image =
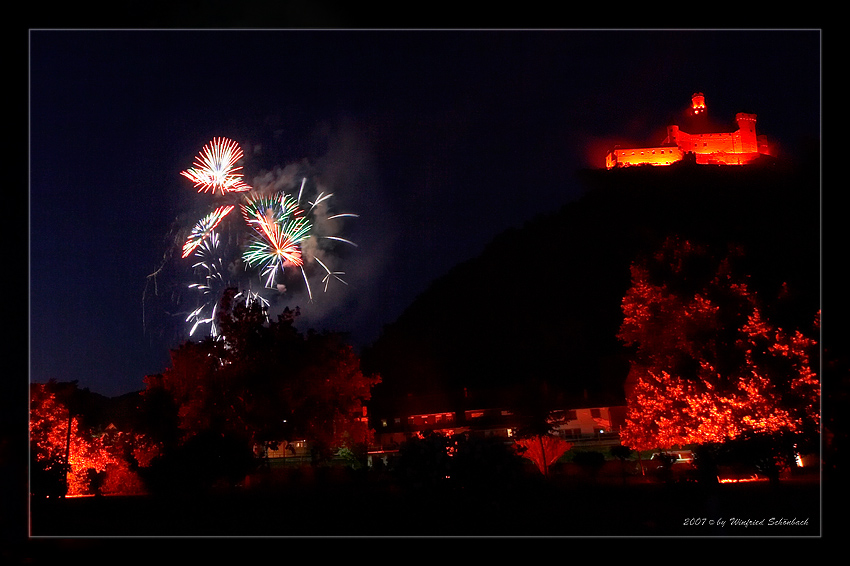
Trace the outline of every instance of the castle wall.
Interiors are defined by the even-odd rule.
[[[682,159],[683,153],[680,148],[669,146],[660,146],[652,148],[616,149],[609,153],[606,159],[606,165],[609,169],[615,166],[623,166],[644,164],[655,165],[669,165]]]
[[[696,164],[712,164],[735,165],[746,165],[762,155],[758,153],[727,153],[720,152],[716,153],[708,153],[696,155]]]
[[[768,139],[766,135],[758,135],[757,138],[758,153],[765,155],[772,155],[773,150],[770,146]]]
[[[761,154],[769,154],[770,150],[766,136],[757,136],[755,128],[755,114],[737,114],[739,129],[731,133],[715,133],[691,134],[682,131],[676,126],[668,126],[668,135],[661,146],[645,148],[617,148],[611,151],[606,158],[606,168],[646,164],[651,165],[669,165],[682,159],[684,153],[695,153],[697,164],[733,164],[738,165],[750,163]]]
[[[734,134],[688,134],[680,131],[679,138],[679,147],[684,151],[699,154],[703,154],[719,152],[733,152],[737,151],[736,142]]]

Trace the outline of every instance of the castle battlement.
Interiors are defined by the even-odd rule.
[[[689,133],[682,130],[679,125],[668,125],[666,138],[657,146],[629,148],[616,147],[607,153],[606,160],[606,168],[646,165],[660,166],[670,165],[683,159],[686,154],[693,154],[697,164],[713,164],[744,165],[752,162],[760,156],[770,154],[770,145],[765,135],[757,135],[756,128],[757,115],[749,113],[737,113],[735,117],[738,129],[733,132]],[[690,113],[694,116],[700,116],[707,111],[703,93],[694,93]]]

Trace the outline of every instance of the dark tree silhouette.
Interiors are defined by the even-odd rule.
[[[605,463],[605,458],[603,453],[596,451],[589,451],[588,450],[576,452],[573,458],[573,462],[586,472],[585,473],[594,478],[598,475]]]
[[[462,433],[447,435],[428,430],[424,435],[410,438],[400,445],[398,457],[392,471],[403,485],[413,490],[462,489],[471,492],[489,492],[494,489],[505,489],[516,483],[522,476],[522,460],[514,448],[501,438],[495,437],[484,438]]]
[[[366,424],[364,404],[370,397],[370,388],[381,380],[378,376],[364,376],[357,356],[341,334],[308,332],[305,336],[293,327],[299,312],[287,309],[274,321],[267,322],[267,314],[257,301],[235,301],[236,289],[230,289],[224,295],[217,310],[220,339],[208,338],[200,342],[186,342],[172,352],[172,365],[161,374],[148,376],[146,396],[153,412],[171,418],[177,408],[177,445],[182,446],[199,433],[214,434],[217,442],[239,441],[249,448],[289,440],[308,440],[319,460],[333,449],[370,441],[372,432]],[[156,432],[167,439],[170,427]]]

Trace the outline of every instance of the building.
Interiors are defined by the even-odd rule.
[[[407,439],[433,431],[445,434],[467,433],[482,437],[500,437],[508,440],[514,436],[520,424],[520,418],[510,407],[510,400],[497,392],[474,391],[464,390],[455,395],[438,394],[415,396],[411,395],[392,404],[393,415],[382,415],[373,419],[371,425],[375,430],[375,448],[380,451],[397,449]],[[618,439],[620,429],[624,425],[626,408],[622,406],[595,406],[592,400],[588,402],[576,402],[574,407],[551,411],[549,420],[554,426],[553,434],[571,441],[593,441]]]
[[[555,424],[555,434],[567,440],[576,440],[607,437],[613,434],[618,434],[625,421],[626,406],[603,407],[589,406],[580,408],[555,411],[552,415],[552,420]]]
[[[704,94],[695,92],[692,97],[687,125],[671,124],[667,126],[667,135],[658,145],[647,147],[615,147],[606,155],[606,169],[639,165],[666,166],[683,160],[687,156],[692,156],[698,164],[746,165],[751,163],[763,155],[771,155],[770,145],[766,136],[756,134],[756,114],[738,113],[735,117],[737,129],[731,132],[712,131],[713,128],[705,117],[707,109]]]

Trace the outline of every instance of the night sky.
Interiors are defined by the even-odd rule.
[[[736,111],[758,114],[757,128],[789,155],[820,134],[820,31],[773,31],[395,30],[157,30],[30,30],[29,199],[30,381],[79,380],[79,385],[110,397],[143,388],[143,377],[168,368],[170,351],[189,327],[178,314],[150,299],[150,275],[161,266],[176,224],[187,228],[216,197],[198,193],[179,172],[188,168],[205,143],[220,135],[237,141],[246,153],[242,163],[248,184],[285,177],[299,167],[310,172],[311,181],[333,193],[332,209],[360,215],[341,224],[341,235],[358,245],[333,248],[327,256],[349,285],[313,286],[315,301],[310,305],[296,278],[273,301],[276,315],[285,305],[302,309],[298,327],[346,331],[357,348],[370,344],[431,282],[459,263],[479,254],[494,235],[575,200],[584,188],[574,178],[578,169],[604,166],[605,151],[613,143],[659,143],[668,121],[686,108],[694,91],[704,92],[710,115],[733,131]],[[513,288],[542,268],[505,257],[504,284]],[[158,290],[186,288],[175,267],[157,278]]]

